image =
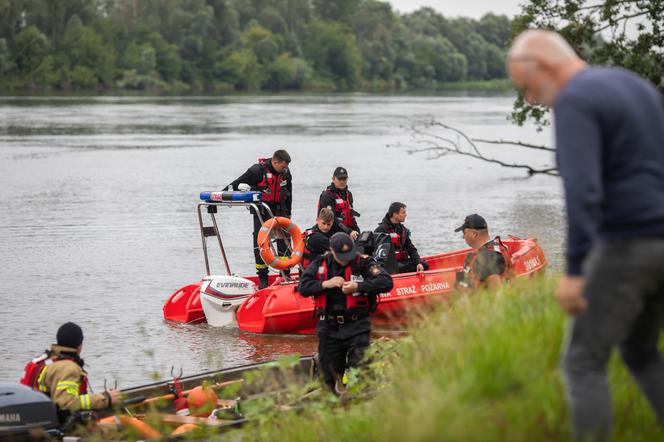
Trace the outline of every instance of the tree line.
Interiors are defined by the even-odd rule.
[[[435,90],[441,83],[505,78],[504,56],[511,33],[511,21],[505,16],[487,14],[478,20],[447,17],[427,7],[404,15],[394,11],[389,3],[373,0],[0,0],[0,89],[7,91],[87,90],[96,91],[124,89],[135,90],[193,92],[256,91],[260,90],[399,91],[415,89]]]

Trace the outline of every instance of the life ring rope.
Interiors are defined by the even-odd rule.
[[[257,246],[259,247],[260,255],[264,262],[269,266],[278,270],[285,270],[294,267],[301,261],[304,250],[303,234],[297,225],[291,219],[284,217],[275,217],[269,219],[263,223],[259,231],[257,239]],[[292,247],[292,252],[290,257],[277,257],[271,247],[270,239],[270,235],[275,228],[280,228],[290,236]]]

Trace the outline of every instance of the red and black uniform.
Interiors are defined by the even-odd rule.
[[[306,230],[304,234],[305,248],[303,253],[302,266],[305,270],[311,262],[328,251],[330,247],[330,241],[331,234],[330,232],[326,233],[321,232],[317,225],[316,225]]]
[[[354,231],[360,232],[354,213],[356,213],[353,209],[353,195],[347,188],[343,189],[336,188],[334,184],[330,184],[321,194],[319,198],[318,208],[317,213],[322,208],[327,207],[331,208],[335,214],[335,220],[331,230],[331,234],[341,231],[347,233]]]
[[[317,309],[316,313],[319,317],[317,328],[319,340],[319,362],[325,383],[333,390],[337,380],[341,379],[346,368],[357,366],[362,359],[364,352],[369,345],[371,326],[369,313],[375,307],[380,293],[389,292],[394,285],[390,276],[375,260],[363,256],[356,259],[345,266],[338,264],[331,254],[327,253],[313,261],[300,278],[299,293],[304,296],[314,296]],[[358,283],[358,296],[344,294],[340,288],[330,289],[323,289],[322,282],[339,275],[348,281],[352,280]]]
[[[429,267],[427,262],[421,259],[418,252],[411,239],[410,230],[400,223],[392,223],[389,216],[387,214],[375,230],[375,232],[382,233],[389,235],[391,243],[394,249],[398,265],[398,273],[416,272],[417,265],[421,263],[426,271]]]
[[[457,273],[457,286],[471,288],[475,288],[484,283],[489,276],[494,275],[498,275],[502,278],[508,276],[511,265],[511,256],[508,249],[502,242],[498,236],[470,253],[465,257],[463,270]]]
[[[290,217],[292,204],[292,177],[288,168],[280,174],[276,172],[271,163],[271,159],[262,158],[248,169],[244,174],[229,184],[228,190],[238,190],[239,184],[246,184],[250,186],[252,191],[260,191],[262,195],[262,201],[266,203],[275,216],[281,216]],[[261,225],[260,221],[256,213],[254,213],[254,221],[253,244],[256,268],[260,274],[267,275],[268,267],[262,260],[257,244],[257,238]],[[284,241],[278,241],[279,255],[285,254],[287,249]],[[261,209],[261,214],[264,221],[271,217]]]

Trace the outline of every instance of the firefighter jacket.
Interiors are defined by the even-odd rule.
[[[51,346],[51,358],[39,375],[37,382],[38,390],[48,394],[60,410],[74,411],[96,410],[110,407],[110,395],[106,393],[92,394],[87,391],[87,373],[83,370],[80,358],[69,356],[76,354],[76,349],[55,345]]]

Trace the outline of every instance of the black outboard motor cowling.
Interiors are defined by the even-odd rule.
[[[398,264],[396,258],[396,254],[389,235],[384,233],[364,231],[358,237],[355,242],[359,252],[370,256],[379,263],[391,274],[398,272]]]
[[[55,405],[47,396],[28,387],[17,383],[0,381],[0,441],[11,441],[48,439],[52,437],[61,437],[57,410]]]

